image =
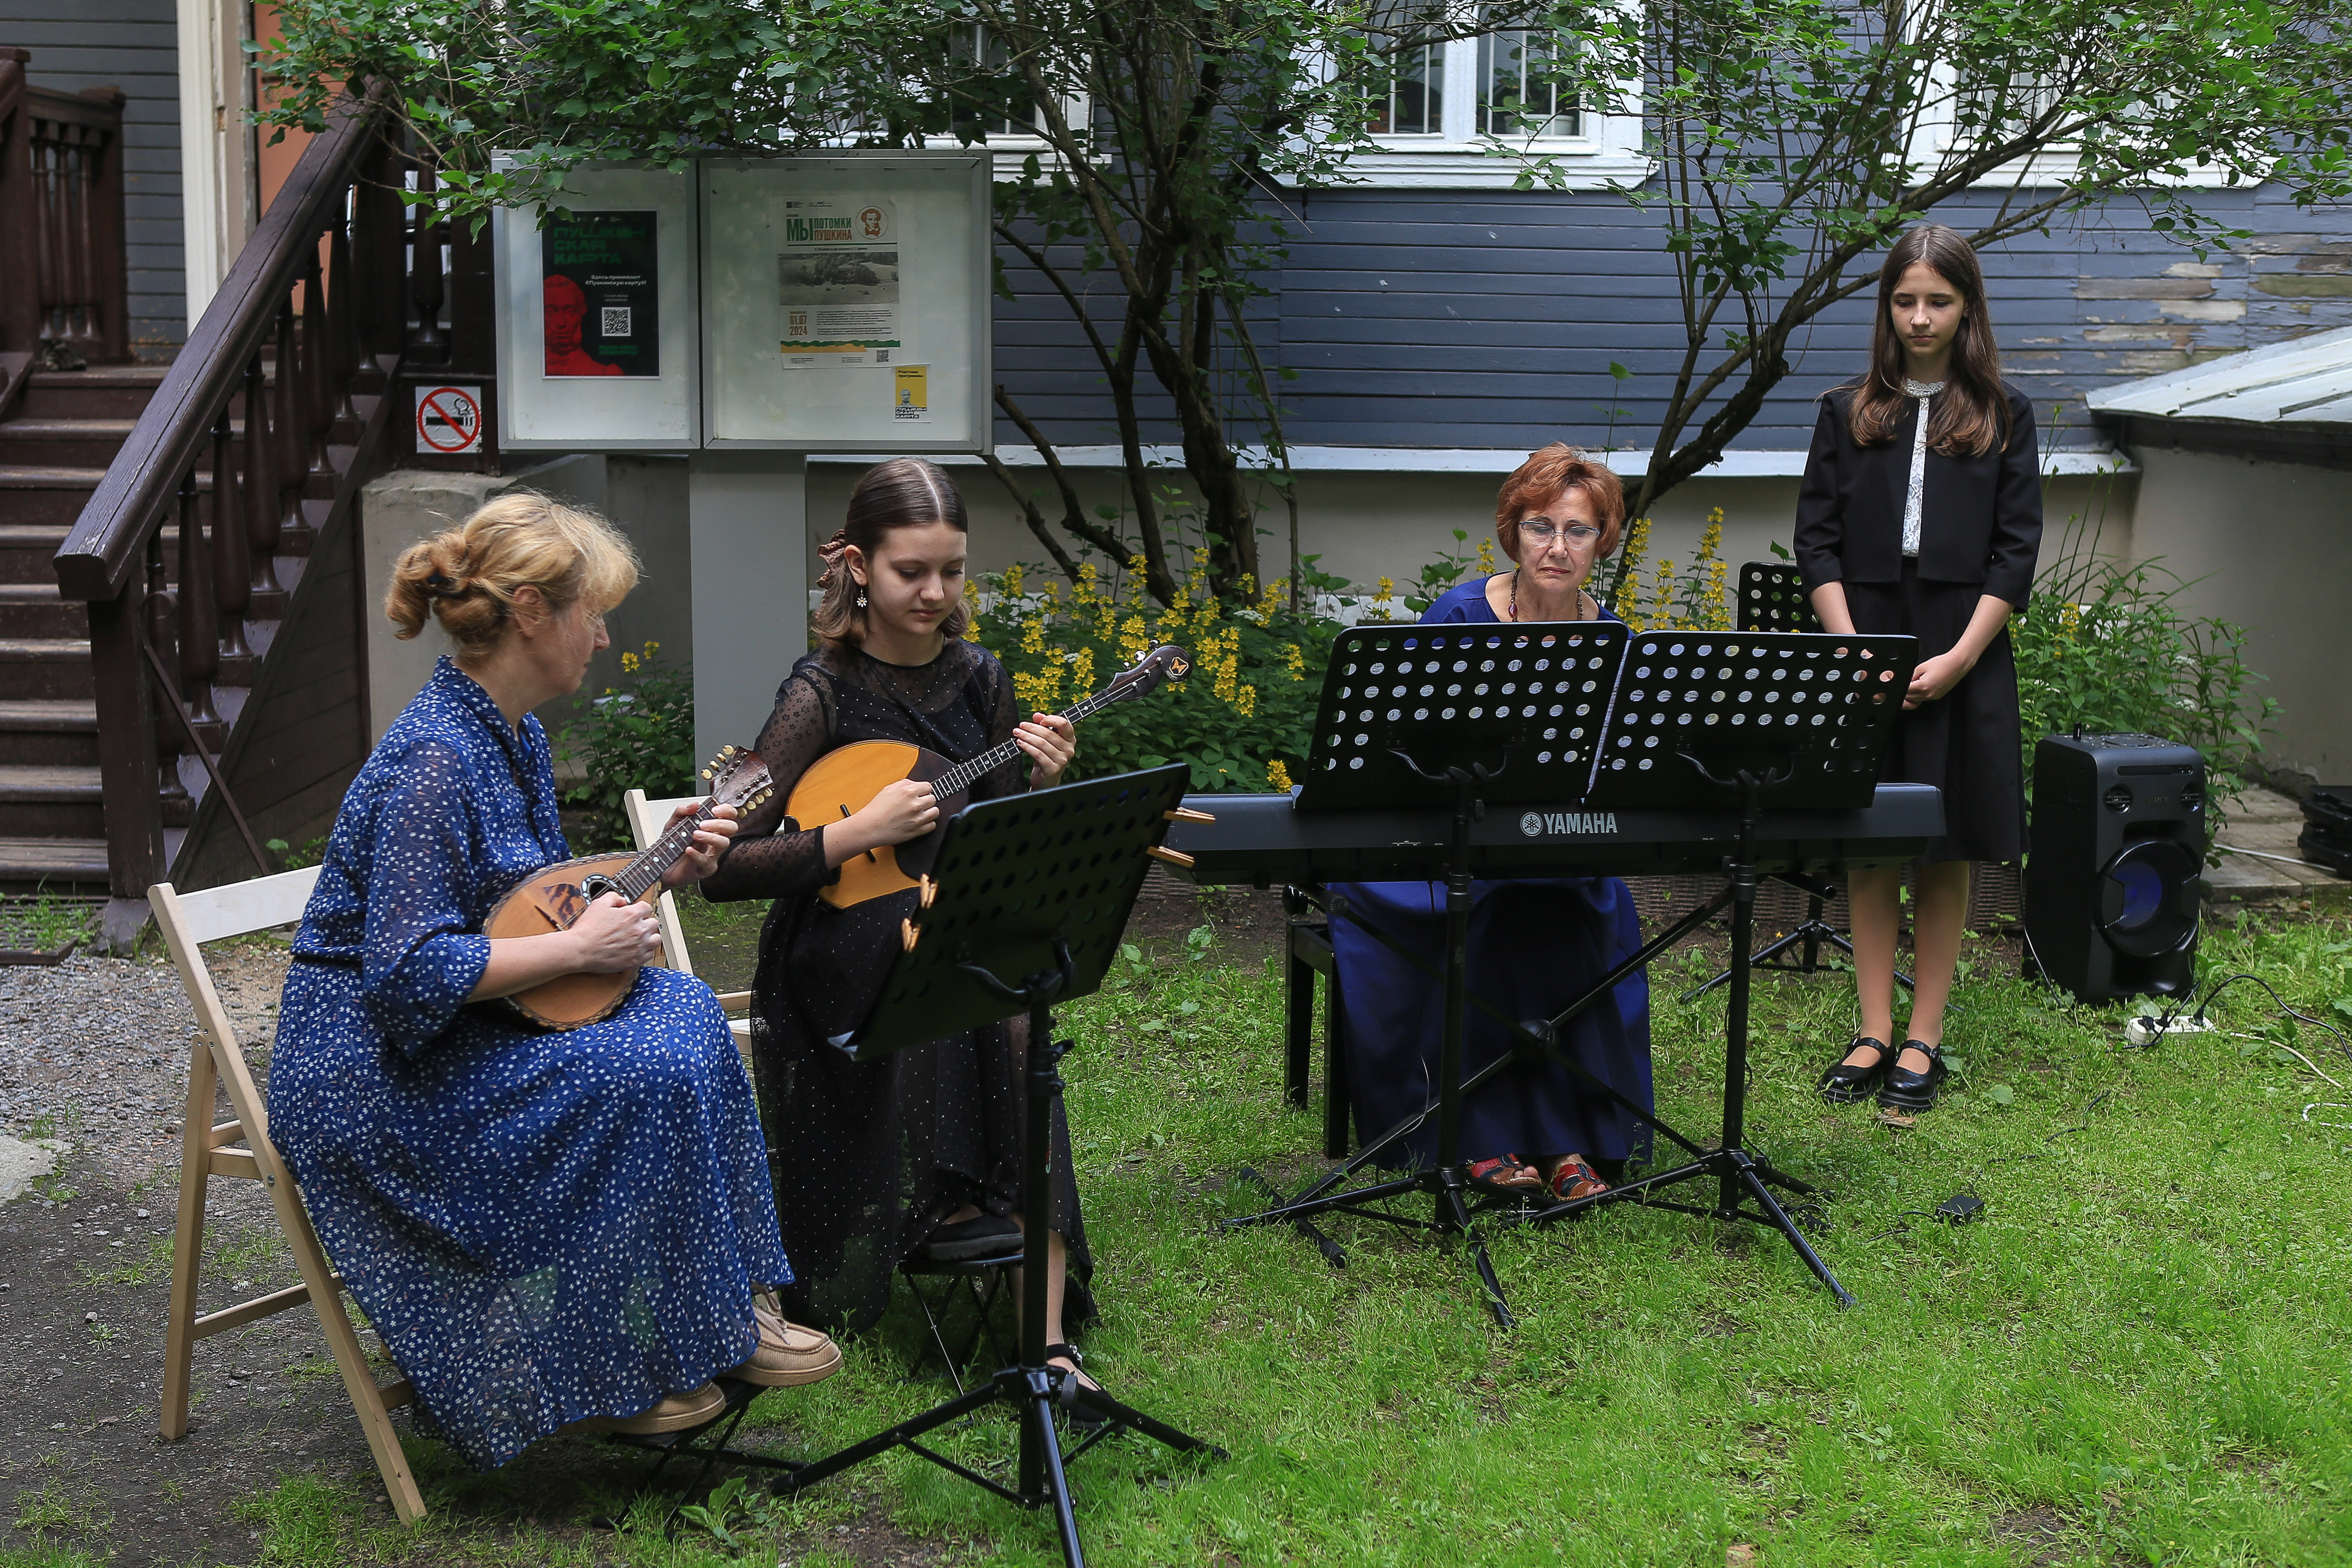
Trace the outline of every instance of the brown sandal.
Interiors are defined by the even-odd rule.
[[[1475,1162],[1467,1167],[1466,1178],[1470,1185],[1497,1195],[1513,1196],[1541,1191],[1544,1184],[1539,1171],[1523,1163],[1515,1152]]]
[[[1562,1158],[1549,1184],[1552,1196],[1558,1201],[1566,1202],[1595,1195],[1612,1189],[1580,1154]]]

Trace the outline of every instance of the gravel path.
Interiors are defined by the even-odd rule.
[[[20,1134],[41,1130],[73,1142],[111,1185],[125,1189],[175,1163],[195,1018],[168,957],[152,954],[131,960],[77,956],[56,967],[0,967],[0,1131]],[[287,961],[283,944],[259,941],[219,945],[207,952],[216,984],[257,1064],[265,1058]]]

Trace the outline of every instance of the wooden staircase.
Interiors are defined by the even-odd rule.
[[[0,422],[0,887],[100,891],[108,880],[96,701],[86,606],[60,595],[52,560],[164,376],[163,367],[115,366],[29,374],[13,417]]]

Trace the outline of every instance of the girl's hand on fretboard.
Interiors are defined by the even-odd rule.
[[[1055,784],[1076,754],[1076,728],[1068,718],[1039,712],[1014,729],[1013,739],[1032,763],[1031,789],[1041,789]]]
[[[665,886],[676,888],[710,875],[737,828],[736,812],[733,806],[721,805],[716,808],[695,830],[691,846],[662,874]],[[673,816],[672,826],[695,816],[699,809],[699,802],[682,805]]]

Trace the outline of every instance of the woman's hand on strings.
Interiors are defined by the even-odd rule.
[[[660,936],[656,910],[649,902],[625,900],[619,893],[607,893],[594,900],[568,931],[577,948],[575,969],[580,972],[601,973],[621,973],[654,963],[660,954]]]
[[[933,829],[939,819],[939,804],[929,783],[914,780],[900,780],[883,786],[864,808],[839,826],[848,830],[846,837],[850,854],[863,853],[867,848],[904,844]],[[826,833],[829,848],[838,830]]]
[[[715,870],[720,858],[738,828],[736,808],[721,805],[696,831],[689,847],[663,874],[664,886],[675,889],[688,882],[698,882]],[[682,804],[673,815],[672,825],[693,816],[699,808],[698,801]]]
[[[1076,754],[1075,727],[1067,718],[1040,712],[1014,728],[1013,739],[1032,763],[1031,788],[1045,788],[1055,784]]]

